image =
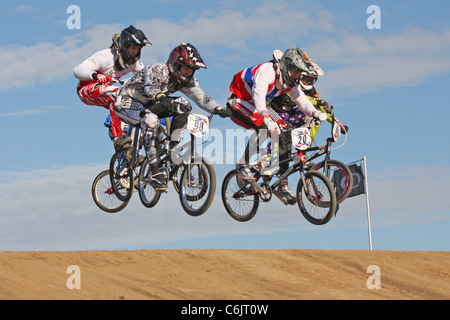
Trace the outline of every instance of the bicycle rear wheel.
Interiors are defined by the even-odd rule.
[[[160,198],[161,192],[155,190],[153,186],[151,186],[150,182],[152,173],[150,166],[147,159],[145,159],[141,166],[139,177],[139,195],[141,202],[145,207],[150,208],[156,205]]]
[[[204,213],[210,206],[213,200],[215,191],[216,183],[215,171],[214,168],[208,159],[201,157],[196,158],[200,160],[193,164],[187,165],[184,168],[179,181],[179,196],[182,207],[190,216],[198,216]]]
[[[342,203],[348,196],[351,192],[353,187],[353,175],[350,169],[343,163],[337,160],[330,159],[327,161],[327,165],[325,168],[325,161],[319,162],[310,169],[322,172],[329,178],[333,185],[336,193],[336,199],[338,204]],[[339,177],[339,181],[334,181]],[[340,185],[336,185],[337,182]]]
[[[110,176],[111,183],[115,194],[119,200],[123,201],[127,201],[131,198],[134,188],[133,171],[125,157],[125,152],[121,152],[113,155],[111,159],[109,172]]]
[[[222,186],[222,200],[226,210],[231,217],[236,220],[242,222],[248,221],[254,217],[258,209],[259,203],[259,196],[253,190],[251,184],[244,182],[240,174],[237,170],[231,170],[225,177]]]
[[[330,221],[334,213],[335,213],[337,204],[336,197],[333,186],[329,180],[323,173],[313,170],[305,172],[305,184],[300,178],[297,188],[297,204],[304,217],[311,223],[317,225],[323,225]]]

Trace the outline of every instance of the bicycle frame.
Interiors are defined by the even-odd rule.
[[[290,158],[283,160],[278,164],[288,163],[292,161],[294,162],[294,165],[290,167],[282,174],[279,177],[273,184],[269,186],[268,184],[272,179],[274,175],[263,175],[256,169],[252,169],[252,171],[256,171],[255,177],[255,181],[251,182],[250,183],[254,192],[255,193],[259,194],[261,199],[266,202],[270,200],[270,194],[273,193],[286,205],[287,204],[286,200],[277,194],[276,189],[287,177],[294,173],[298,171],[300,172],[300,177],[305,184],[304,167],[305,158],[302,150],[298,152],[295,156],[288,157]],[[263,178],[263,184],[267,184],[270,188],[270,193],[262,188],[257,182],[262,175]],[[238,192],[242,190],[241,188]]]
[[[313,160],[325,154],[324,162],[325,174],[328,178],[330,175],[330,169],[327,164],[330,159],[331,149],[331,144],[334,142],[338,142],[340,138],[340,128],[341,124],[333,115],[333,119],[331,133],[331,137],[326,139],[326,145],[315,147],[308,148],[308,149],[304,151],[311,152],[318,151],[306,158],[306,162]]]
[[[191,174],[191,164],[197,164],[196,140],[196,136],[190,131],[190,141],[175,149],[171,151],[169,148],[169,145],[171,137],[169,133],[171,124],[170,119],[166,117],[166,136],[163,140],[164,148],[164,153],[161,155],[165,157],[159,161],[167,170],[169,180],[173,180],[174,176],[182,165],[187,164],[188,183],[189,187],[196,187],[190,183],[192,183]],[[176,163],[173,161],[172,156],[179,154],[178,153],[186,149],[186,153],[181,157],[182,159]],[[211,122],[213,115],[212,113],[208,118],[209,123]],[[174,165],[171,169],[168,163],[170,160]],[[187,154],[189,154],[189,159],[183,159]],[[203,174],[200,170],[199,175]],[[189,146],[185,146],[189,143]]]
[[[326,162],[330,160],[331,144],[340,138],[335,133],[335,122],[339,124],[337,120],[333,117],[333,123],[331,133],[333,137],[327,138],[327,143],[328,144],[316,147],[312,147],[302,150],[295,150],[296,155],[281,161],[277,164],[279,165],[293,161],[294,165],[290,167],[282,174],[279,177],[270,187],[271,191],[285,204],[287,204],[285,199],[277,194],[276,189],[287,177],[300,170],[300,178],[305,184],[304,164],[309,161],[317,158],[325,154],[325,165],[326,171],[325,175],[329,178],[330,172]],[[268,196],[268,191],[264,190],[257,182],[261,176],[263,176],[264,183],[268,184],[274,175],[261,175],[260,170],[253,169],[255,172],[256,181],[251,182],[252,187],[254,192],[259,194],[261,199],[264,201],[269,201],[264,199],[271,199]],[[317,151],[317,152],[307,158],[306,154],[308,152],[313,152]],[[285,129],[294,129],[285,124]]]
[[[127,136],[131,136],[133,140],[133,147],[126,150],[120,152],[119,158],[120,162],[123,158],[124,160],[122,166],[117,170],[116,174],[120,174],[124,168],[131,164],[131,168],[134,169],[136,166],[139,159],[139,151],[141,132],[142,130],[135,125],[130,124],[127,132]]]

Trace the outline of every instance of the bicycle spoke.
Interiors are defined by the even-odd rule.
[[[109,175],[109,170],[105,170],[98,175],[94,180],[92,187],[92,196],[94,201],[99,208],[106,212],[111,213],[117,212],[123,209],[128,203],[128,201],[122,201],[116,197],[112,187]]]
[[[259,197],[254,194],[252,188],[249,184],[244,184],[238,172],[235,170],[227,174],[224,180],[222,188],[222,199],[226,209],[230,216],[237,221],[249,221],[256,213],[259,202]]]
[[[334,190],[331,183],[323,173],[316,171],[308,171],[305,175],[305,181],[300,180],[297,189],[297,203],[302,213],[309,222],[316,224],[323,224],[328,222],[331,218],[336,208],[336,198]]]

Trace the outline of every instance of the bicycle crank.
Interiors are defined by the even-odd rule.
[[[261,193],[260,191],[259,195],[260,199],[265,202],[267,202],[271,200],[272,196],[272,191],[270,186],[266,183],[262,183],[260,186]]]

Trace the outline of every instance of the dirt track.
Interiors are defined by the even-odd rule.
[[[118,299],[233,300],[349,299],[450,299],[450,252],[368,251],[292,250],[187,250],[90,251],[56,252],[0,252],[0,299]],[[368,289],[367,281],[372,275],[366,271],[371,264],[380,267],[380,289]],[[66,270],[73,264],[80,268],[80,289],[68,289],[67,279],[73,275]]]

